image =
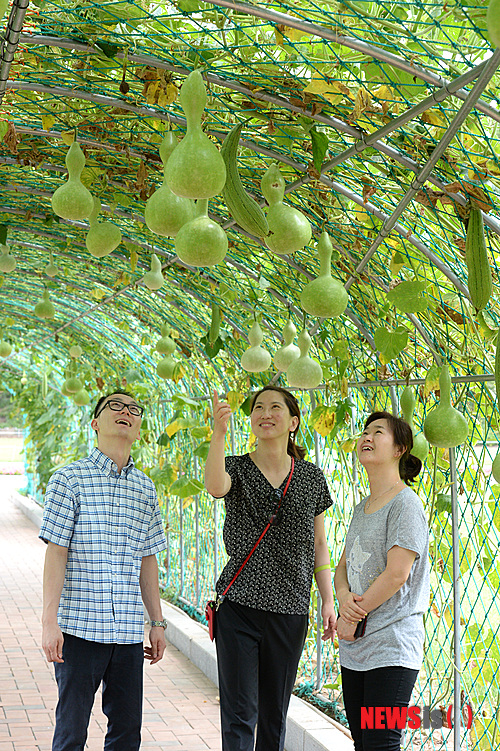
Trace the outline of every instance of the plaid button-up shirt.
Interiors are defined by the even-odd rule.
[[[68,548],[68,556],[63,589],[58,614],[58,622],[62,631],[87,640],[105,643],[138,643],[143,641],[144,614],[139,581],[142,557],[157,553],[167,547],[154,484],[148,477],[135,468],[132,460],[118,473],[116,464],[99,450],[95,448],[89,457],[72,463],[54,473],[47,486],[40,538]]]

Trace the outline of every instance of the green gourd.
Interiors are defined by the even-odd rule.
[[[429,445],[422,431],[416,434],[413,417],[416,401],[414,393],[412,388],[408,386],[403,391],[400,402],[403,418],[409,425],[412,431],[413,437],[413,445],[411,454],[417,457],[423,462],[427,456],[429,449]]]
[[[2,336],[0,340],[0,358],[4,358],[9,357],[13,349],[11,344],[5,341]]]
[[[90,400],[90,396],[87,390],[83,387],[74,394],[73,399],[74,403],[78,406],[85,406],[89,404]]]
[[[298,210],[283,203],[285,191],[285,182],[277,166],[273,164],[269,168],[261,180],[261,188],[264,196],[270,207],[267,216],[267,220],[270,234],[263,239],[268,248],[277,254],[290,254],[304,247],[310,241],[312,234],[311,226],[307,218]]]
[[[492,473],[494,478],[497,483],[500,483],[500,453],[498,453],[494,460],[492,464]]]
[[[45,268],[44,270],[47,275],[52,278],[56,276],[59,272],[59,270],[55,264],[53,259],[53,255],[52,251],[49,251],[49,262]]]
[[[468,424],[464,415],[454,408],[451,403],[451,380],[448,367],[446,363],[442,368],[439,379],[440,391],[440,402],[429,413],[423,422],[423,432],[430,444],[443,448],[455,447],[464,442],[468,434]]]
[[[97,218],[101,210],[101,200],[97,197],[93,197],[93,210],[89,218],[90,227],[86,236],[86,246],[93,257],[100,258],[105,257],[118,247],[122,238],[121,230],[114,224],[108,221],[102,222],[98,222]]]
[[[4,16],[8,6],[8,0],[0,0],[0,18],[4,18],[2,17]]]
[[[25,371],[23,371],[22,378],[21,376],[20,382],[22,386],[24,386],[28,383],[28,379]]]
[[[216,303],[212,301],[211,306],[211,323],[209,331],[209,343],[214,344],[219,336],[221,319],[220,308]]]
[[[167,355],[162,359],[158,363],[156,368],[158,376],[163,379],[171,379],[173,376],[176,364],[175,361],[171,355]]]
[[[67,378],[64,382],[62,388],[66,393],[71,394],[75,394],[83,389],[83,384],[81,380],[76,376],[72,375]]]
[[[299,347],[292,343],[296,335],[296,328],[290,318],[287,322],[285,325],[282,333],[283,335],[284,345],[277,350],[273,359],[273,363],[278,371],[286,372],[293,361],[299,358],[301,353]]]
[[[500,47],[500,0],[490,0],[487,10],[486,19],[486,23],[489,36],[494,47]]]
[[[191,199],[174,194],[167,183],[167,163],[178,142],[176,137],[172,131],[168,131],[164,137],[159,149],[164,171],[164,179],[162,184],[149,198],[146,203],[144,216],[146,224],[151,231],[160,236],[175,237],[181,226],[195,217],[195,208]]]
[[[8,245],[0,245],[0,272],[5,273],[9,273],[13,271],[16,267],[17,263],[15,257],[10,254],[10,249]]]
[[[43,300],[39,302],[35,306],[34,311],[35,315],[42,318],[49,319],[54,318],[55,314],[55,308],[50,299],[49,293],[47,289],[45,289],[43,295]]]
[[[226,169],[223,158],[215,145],[204,133],[201,126],[201,119],[207,99],[205,86],[199,70],[195,70],[188,75],[180,90],[179,101],[185,114],[187,126],[185,136],[172,153],[168,161],[165,174],[168,185],[175,194],[191,199],[210,198],[222,192],[226,179]]]
[[[151,259],[151,270],[145,273],[143,277],[143,281],[145,286],[152,291],[160,289],[164,283],[164,278],[162,272],[162,265],[157,255],[153,253]]]
[[[290,386],[305,389],[312,389],[317,387],[321,382],[323,378],[323,372],[320,364],[311,358],[308,353],[312,344],[312,340],[305,327],[298,337],[298,344],[300,351],[300,357],[294,360],[286,371],[286,375]]]
[[[243,122],[233,128],[227,135],[221,147],[221,154],[224,160],[226,168],[226,181],[222,194],[230,215],[242,229],[259,238],[263,238],[269,234],[269,228],[266,217],[260,206],[245,189],[240,177],[237,166],[237,151]]]
[[[467,285],[472,303],[477,310],[481,310],[486,307],[492,292],[492,276],[487,251],[483,219],[481,209],[471,205],[467,229],[465,248],[465,256],[468,273]]]
[[[327,232],[323,230],[317,245],[317,252],[320,263],[320,273],[318,277],[307,284],[302,292],[300,300],[303,310],[311,315],[326,318],[339,317],[344,311],[348,302],[348,295],[343,285],[331,276],[331,258],[333,250],[330,238]]]
[[[72,345],[69,349],[69,353],[72,358],[77,359],[82,356],[83,352],[83,349],[78,345]]]
[[[208,217],[208,199],[197,200],[195,218],[181,227],[175,238],[175,251],[181,261],[194,267],[208,267],[221,263],[225,257],[228,247],[227,237],[222,227]]]
[[[74,141],[71,145],[66,156],[65,161],[68,171],[68,180],[55,191],[51,199],[52,209],[57,216],[72,221],[83,221],[89,218],[93,210],[94,205],[92,195],[82,183],[80,177],[85,164],[85,157],[79,145]]]
[[[263,340],[263,332],[258,322],[255,320],[248,335],[248,339],[251,346],[242,354],[241,361],[241,365],[244,370],[248,372],[261,372],[267,370],[271,364],[271,355],[266,349],[260,346]]]
[[[170,336],[170,328],[166,325],[161,326],[161,337],[156,344],[156,351],[163,355],[171,355],[175,351],[176,345],[174,340]]]

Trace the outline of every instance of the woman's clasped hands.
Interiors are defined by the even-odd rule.
[[[355,641],[354,633],[358,624],[367,614],[365,610],[358,603],[363,600],[363,596],[350,592],[340,605],[339,612],[339,616],[337,622],[337,634],[339,639],[343,639],[347,641]]]

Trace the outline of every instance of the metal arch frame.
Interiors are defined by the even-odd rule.
[[[356,275],[364,268],[376,251],[379,246],[395,226],[398,218],[403,213],[418,190],[423,185],[435,165],[459,130],[467,116],[474,106],[477,100],[500,64],[500,49],[497,49],[489,59],[476,82],[469,96],[463,104],[459,111],[446,130],[442,138],[429,159],[416,177],[392,214],[384,223],[373,243],[356,269]],[[355,279],[355,275],[346,282],[346,290],[350,287]],[[467,291],[466,296],[471,299]]]
[[[13,0],[13,2],[6,29],[0,48],[0,102],[2,101],[6,91],[6,84],[11,65],[13,61],[20,39],[22,29],[27,9],[29,5],[29,0]]]
[[[275,11],[268,10],[261,5],[250,5],[232,0],[207,0],[210,4],[227,8],[246,15],[262,19],[274,23],[296,29],[357,51],[368,56],[389,64],[427,82],[440,87],[446,84],[444,79],[419,66],[408,63],[402,58],[382,50],[373,45],[361,41],[357,39],[341,35],[325,27],[305,21],[293,16]],[[477,107],[484,113],[500,123],[500,112],[481,102]],[[455,96],[465,100],[469,93],[458,91]]]

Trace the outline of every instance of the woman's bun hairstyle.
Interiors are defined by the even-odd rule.
[[[422,467],[422,463],[420,459],[410,453],[413,446],[413,435],[411,427],[405,420],[385,411],[379,411],[371,414],[367,419],[365,423],[365,428],[374,421],[380,419],[386,419],[393,437],[394,443],[403,453],[399,462],[399,473],[402,480],[408,485],[414,482]]]

